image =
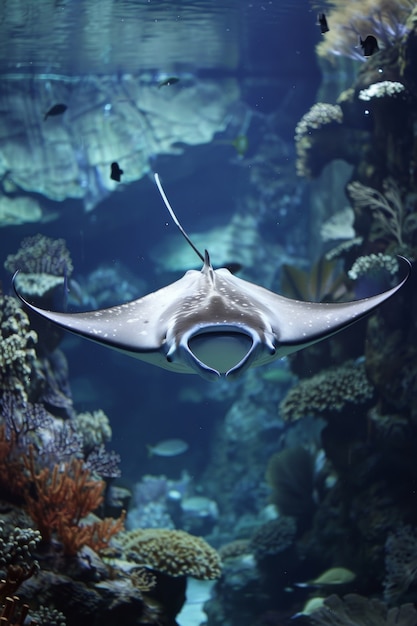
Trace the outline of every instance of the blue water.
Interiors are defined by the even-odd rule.
[[[200,269],[201,263],[171,220],[154,183],[153,173],[157,171],[180,222],[203,252],[207,246],[214,267],[238,263],[238,276],[282,294],[282,267],[285,263],[309,272],[317,258],[332,246],[320,238],[320,225],[348,202],[343,190],[353,170],[336,164],[312,182],[296,175],[295,128],[301,117],[320,99],[334,103],[341,90],[350,87],[362,64],[343,59],[332,65],[319,58],[315,47],[323,39],[317,24],[317,7],[307,0],[196,0],[192,1],[124,0],[29,1],[0,3],[0,111],[5,121],[0,139],[0,177],[3,197],[27,197],[40,203],[43,216],[33,222],[0,214],[0,279],[4,295],[11,293],[11,275],[2,265],[26,237],[39,233],[52,238],[64,238],[74,266],[68,292],[58,287],[47,305],[73,312],[110,307],[144,296],[181,278],[187,269]],[[366,485],[385,484],[384,455],[374,442],[389,436],[374,416],[381,410],[409,419],[408,399],[391,407],[381,384],[369,404],[353,399],[340,422],[307,406],[302,420],[289,428],[277,409],[293,385],[322,371],[331,379],[331,370],[354,358],[357,369],[366,361],[388,380],[383,364],[374,365],[375,351],[365,354],[366,325],[361,323],[343,343],[326,343],[316,352],[245,372],[236,382],[209,383],[197,376],[170,372],[63,332],[59,347],[67,357],[75,412],[103,410],[109,418],[113,436],[108,446],[120,455],[121,477],[115,482],[133,493],[127,524],[130,529],[163,519],[167,525],[200,534],[217,548],[236,539],[248,539],[263,524],[276,516],[265,474],[272,454],[302,446],[312,457],[304,466],[302,454],[281,480],[308,504],[298,520],[298,548],[286,553],[285,567],[268,560],[260,586],[227,568],[225,576],[238,576],[236,598],[216,586],[207,626],[253,626],[286,623],[310,596],[295,586],[331,567],[357,568],[358,586],[326,586],[323,595],[353,591],[383,600],[382,574],[374,585],[366,568],[382,571],[386,536],[403,514],[407,523],[417,523],[408,506],[391,505],[389,523],[382,517],[379,496],[370,504],[360,545],[363,552],[351,556],[362,508],[360,499],[348,500],[362,480],[359,469],[349,485],[351,457],[364,465],[368,447],[375,453],[375,477],[367,466]],[[184,497],[205,496],[217,510],[202,523],[177,512],[171,490]],[[413,256],[413,239],[405,250],[371,238],[363,214],[354,224],[367,243],[361,253],[384,252]],[[189,446],[183,454],[149,456],[148,445],[179,438]],[[386,308],[387,326],[378,326],[369,339],[400,326],[399,310]],[[369,295],[366,279],[356,289],[345,279],[345,299]],[[110,162],[116,159],[124,171],[120,184],[109,183]],[[61,116],[41,117],[57,101],[69,106]],[[157,496],[148,498],[149,475],[162,482]],[[346,548],[335,549],[351,522],[353,530]],[[394,452],[393,471],[410,478]],[[239,592],[250,600],[240,611]],[[236,147],[238,138],[248,145],[242,152]],[[368,538],[376,550],[365,555]],[[374,522],[379,536],[369,538]],[[281,515],[299,515],[284,508]],[[176,84],[163,84],[171,76]],[[97,120],[91,128],[84,120]],[[324,394],[332,399],[333,388]]]

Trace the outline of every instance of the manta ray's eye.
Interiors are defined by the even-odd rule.
[[[195,335],[189,339],[188,345],[190,350],[196,358],[207,366],[222,374],[227,372],[234,367],[244,359],[252,347],[253,343],[252,338],[246,334],[232,331],[216,332],[211,331]]]

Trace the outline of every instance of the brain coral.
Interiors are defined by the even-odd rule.
[[[221,573],[221,564],[219,554],[201,538],[180,530],[153,529],[149,528],[129,531],[120,535],[119,539],[126,557],[151,568],[174,577],[189,576],[202,580],[217,579]]]
[[[349,361],[340,366],[329,368],[322,371],[310,378],[302,380],[290,390],[280,405],[280,416],[287,421],[297,420],[307,415],[312,415],[327,418],[335,414],[341,414],[346,409],[352,408],[353,405],[364,405],[373,399],[374,388],[367,377],[364,362]]]

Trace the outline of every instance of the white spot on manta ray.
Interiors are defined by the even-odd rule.
[[[14,292],[31,311],[67,330],[161,367],[183,373],[195,373],[209,380],[216,380],[221,376],[235,378],[249,368],[265,364],[326,338],[358,321],[396,293],[409,278],[411,265],[407,259],[399,256],[406,275],[397,285],[380,294],[353,302],[329,304],[309,303],[286,298],[235,276],[223,268],[213,271],[207,250],[203,256],[194,245],[178,221],[160,184],[159,177],[155,173],[155,180],[163,200],[174,222],[203,263],[202,271],[189,270],[180,280],[134,301],[107,309],[83,313],[63,313],[45,310],[27,302],[19,292],[16,285],[17,272],[13,278]],[[239,322],[235,319],[239,312]]]

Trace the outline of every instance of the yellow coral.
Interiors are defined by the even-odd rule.
[[[217,579],[221,573],[221,564],[219,554],[208,543],[201,538],[180,530],[154,529],[150,528],[133,530],[122,534],[119,537],[125,556],[135,561],[150,568],[174,577],[185,576],[191,576],[202,580]]]

